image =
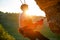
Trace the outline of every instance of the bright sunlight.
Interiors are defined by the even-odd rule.
[[[0,3],[0,11],[7,12],[15,12],[13,13],[17,12],[15,13],[21,13],[22,12],[20,8],[20,6],[23,4],[19,1],[21,0],[1,0]],[[40,9],[39,8],[35,1],[33,0],[25,0],[26,2],[27,5],[28,3],[29,9],[26,14],[29,15],[42,16],[46,17],[45,16],[45,12],[44,12]],[[22,0],[23,2],[25,1],[23,0]]]
[[[29,9],[26,13],[26,14],[32,16],[30,15],[37,16],[44,16],[45,18],[45,12],[42,11],[38,6],[34,0],[26,0],[26,4],[28,4],[29,8]]]

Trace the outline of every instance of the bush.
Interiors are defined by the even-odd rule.
[[[0,23],[0,40],[15,40],[15,38],[7,33],[4,29]]]

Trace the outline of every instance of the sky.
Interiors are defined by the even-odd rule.
[[[17,12],[15,13],[21,13],[22,12],[20,8],[21,4],[22,5],[21,1],[24,3],[24,0],[20,0],[22,1],[18,0],[0,0],[0,11],[7,12],[15,12],[13,13]],[[29,13],[30,11],[29,15],[34,15],[40,16],[41,14],[41,16],[45,16],[45,13],[40,9],[39,8],[35,1],[33,0],[25,0],[26,4],[28,4],[29,8]],[[32,14],[32,13],[33,13],[34,14]],[[38,14],[37,15],[37,13],[38,13]]]

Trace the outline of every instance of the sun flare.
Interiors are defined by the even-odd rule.
[[[28,10],[27,12],[26,10],[26,15],[33,16],[44,16],[45,18],[45,12],[37,10],[38,11],[35,10],[31,11],[33,10]]]
[[[31,0],[26,0],[26,3],[28,6],[29,7],[27,12],[26,13],[27,15],[34,16],[44,16],[45,18],[45,12],[40,9],[34,0],[30,1]]]
[[[21,9],[20,8],[21,4],[22,5],[21,1],[25,2],[24,1],[24,0],[19,1],[21,0],[7,0],[9,1],[5,0],[1,0],[0,3],[0,11],[7,12],[13,13],[11,12],[16,13],[22,13]],[[45,16],[45,14],[38,6],[35,1],[36,0],[25,0],[27,5],[29,6],[29,9],[26,14],[28,15],[32,15],[41,16]]]

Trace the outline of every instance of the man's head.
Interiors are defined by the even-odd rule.
[[[21,6],[21,10],[24,11],[28,10],[28,5],[26,4],[22,4]]]

